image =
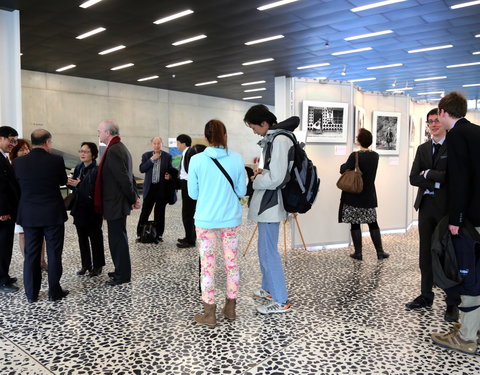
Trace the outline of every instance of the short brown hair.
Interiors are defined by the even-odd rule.
[[[357,137],[357,139],[359,143],[362,147],[367,148],[371,146],[372,142],[372,133],[366,129],[364,128],[360,128]]]
[[[206,138],[210,145],[215,146],[223,146],[226,150],[227,146],[226,135],[227,133],[225,125],[221,121],[217,120],[210,120],[205,126],[204,134]]]
[[[18,152],[26,145],[29,150],[31,150],[31,146],[29,142],[27,140],[23,139],[18,139],[17,144],[14,146],[9,154],[9,157],[11,161],[18,157]]]
[[[443,110],[449,114],[453,118],[462,118],[466,116],[467,110],[467,100],[465,96],[461,93],[457,91],[452,91],[443,97],[440,101],[438,105],[439,110]]]

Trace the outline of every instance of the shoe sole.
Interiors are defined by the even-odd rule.
[[[438,343],[432,340],[434,344],[440,347],[447,349],[453,350],[460,353],[472,355],[477,356],[479,356],[476,351],[474,352],[470,352],[464,351],[460,349],[451,347],[444,344]]]

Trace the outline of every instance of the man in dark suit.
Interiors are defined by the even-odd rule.
[[[99,167],[96,181],[94,199],[96,212],[100,214],[107,220],[108,232],[108,241],[111,255],[116,271],[108,273],[112,280],[106,282],[107,285],[113,286],[130,282],[131,278],[131,266],[126,225],[126,220],[132,208],[136,209],[140,208],[140,201],[136,189],[132,171],[132,161],[130,153],[119,137],[119,126],[113,121],[107,120],[100,123],[98,127],[98,133],[100,141],[107,145]]]
[[[18,280],[9,276],[9,270],[12,257],[12,252],[14,240],[14,229],[20,191],[15,177],[13,168],[9,162],[8,155],[12,149],[17,143],[18,134],[16,130],[8,126],[2,126],[0,129],[0,292],[9,293],[18,291],[19,288],[13,284]]]
[[[432,136],[432,140],[426,142],[419,146],[413,163],[410,175],[410,184],[419,188],[414,206],[419,212],[419,263],[421,274],[421,294],[412,301],[406,304],[406,309],[418,309],[432,306],[434,295],[432,290],[433,282],[431,247],[433,233],[438,223],[447,214],[447,191],[445,178],[447,165],[447,143],[445,142],[446,130],[440,123],[438,119],[438,108],[433,108],[427,115],[427,125]],[[458,296],[447,294],[447,307],[444,318],[448,321],[458,321]]]
[[[142,209],[137,228],[137,236],[140,237],[142,226],[147,223],[152,210],[154,210],[154,219],[156,226],[158,241],[163,241],[163,236],[165,225],[165,211],[166,205],[170,202],[173,191],[171,172],[173,168],[172,163],[172,158],[170,154],[162,150],[162,139],[159,137],[154,137],[151,141],[152,151],[145,152],[142,156],[141,163],[139,167],[140,172],[145,174],[143,189],[143,202]]]
[[[67,181],[63,157],[49,153],[52,146],[52,135],[44,129],[37,129],[31,135],[32,151],[28,154],[15,160],[14,167],[16,177],[20,187],[21,193],[18,211],[17,223],[23,227],[25,240],[24,279],[25,292],[29,302],[37,301],[41,285],[41,252],[43,240],[45,239],[48,258],[48,265],[49,301],[55,301],[64,298],[69,292],[61,289],[60,280],[62,273],[62,256],[64,240],[64,222],[68,219],[60,189]]]
[[[467,219],[480,234],[480,126],[471,123],[463,117],[467,114],[467,100],[460,92],[450,92],[441,99],[438,105],[438,114],[440,122],[449,131],[446,138],[448,145],[448,165],[447,169],[449,229],[452,235],[458,235],[460,228]],[[459,307],[462,312],[460,319],[460,326],[455,326],[451,332],[446,334],[432,334],[432,338],[435,343],[445,347],[471,354],[475,354],[477,349],[477,333],[480,329],[480,295],[461,295],[461,303]],[[463,272],[476,273],[480,278],[480,270],[473,268]]]

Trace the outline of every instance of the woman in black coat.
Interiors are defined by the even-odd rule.
[[[378,165],[379,155],[375,152],[369,149],[372,143],[372,136],[371,132],[361,127],[357,136],[357,142],[360,146],[360,150],[358,151],[359,167],[362,173],[363,183],[363,191],[358,194],[342,192],[339,211],[339,222],[351,224],[351,234],[355,252],[349,256],[357,260],[362,260],[362,236],[360,224],[368,224],[371,237],[376,250],[378,259],[388,258],[389,254],[383,251],[380,230],[377,221],[376,209],[377,205],[377,199],[375,187],[375,179]],[[355,157],[356,151],[350,154],[346,163],[342,164],[340,168],[340,173],[344,173],[347,170],[355,170]]]
[[[82,266],[77,275],[85,275],[88,270],[90,277],[100,275],[105,264],[104,245],[103,239],[102,224],[103,220],[101,215],[97,214],[94,209],[94,195],[97,172],[96,158],[98,157],[98,148],[94,143],[88,142],[83,142],[79,151],[81,163],[76,166],[73,177],[68,179],[68,186],[74,190],[75,196],[71,211],[77,231],[79,242]]]

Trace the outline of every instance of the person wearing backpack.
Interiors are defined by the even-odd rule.
[[[246,191],[244,162],[240,154],[227,149],[227,133],[225,125],[220,120],[210,120],[205,127],[204,133],[209,145],[204,151],[193,156],[190,160],[187,184],[189,197],[197,202],[194,216],[198,246],[201,260],[201,291],[204,310],[204,314],[196,314],[194,319],[197,323],[211,327],[215,327],[216,323],[215,284],[215,251],[217,239],[221,239],[226,273],[226,300],[222,313],[229,320],[236,320],[236,302],[239,285],[239,270],[237,262],[238,246],[238,240],[237,235],[242,223],[242,207],[239,199],[245,195]]]
[[[280,222],[287,219],[287,212],[284,207],[281,189],[290,179],[290,169],[293,164],[295,146],[291,138],[285,134],[276,134],[286,131],[292,132],[298,125],[301,120],[297,117],[292,117],[278,124],[276,116],[263,105],[255,105],[248,110],[244,117],[244,122],[257,134],[264,138],[258,143],[263,150],[264,164],[263,169],[255,170],[253,178],[253,194],[247,218],[258,223],[258,251],[260,266],[262,274],[262,283],[260,288],[254,292],[254,297],[269,301],[268,304],[263,304],[257,307],[257,311],[263,314],[285,313],[291,311],[291,305],[288,301],[288,294],[281,257],[278,251],[278,239]]]

